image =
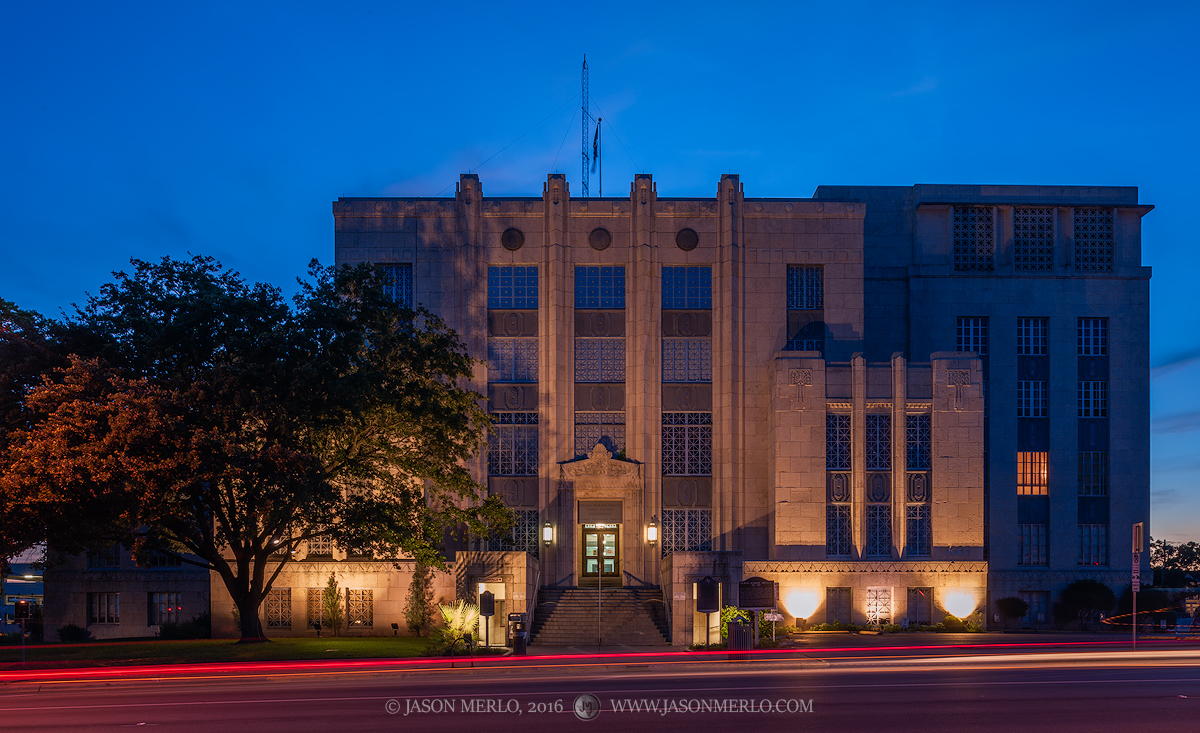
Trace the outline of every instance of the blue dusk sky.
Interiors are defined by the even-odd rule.
[[[580,177],[579,74],[584,53],[591,69],[592,113],[605,119],[604,193],[624,196],[635,171],[653,173],[661,196],[713,196],[720,174],[739,173],[749,197],[807,197],[818,184],[908,185],[918,183],[1133,185],[1155,210],[1143,219],[1143,263],[1152,267],[1152,534],[1172,540],[1200,539],[1200,310],[1194,299],[1200,256],[1187,226],[1197,209],[1198,3],[895,3],[425,3],[9,3],[0,48],[4,73],[0,160],[0,296],[52,316],[93,292],[133,258],[210,254],[250,279],[272,282],[291,292],[310,258],[333,261],[331,201],[340,196],[450,196],[459,172],[478,172],[486,195],[539,195],[547,172],[564,172],[576,192]]]

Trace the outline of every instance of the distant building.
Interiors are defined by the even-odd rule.
[[[40,608],[43,604],[43,588],[41,564],[44,559],[45,545],[39,545],[9,559],[10,573],[0,579],[0,633],[18,632],[21,628],[15,618],[15,604],[20,600],[29,601],[32,607]]]
[[[539,626],[580,599],[578,588],[636,589],[660,597],[661,630],[677,646],[705,639],[705,616],[695,612],[696,584],[708,576],[722,583],[725,604],[737,603],[736,582],[753,575],[777,581],[787,621],[924,624],[977,610],[990,623],[996,599],[1016,594],[1030,602],[1029,625],[1050,624],[1053,598],[1072,580],[1092,577],[1115,587],[1128,582],[1130,524],[1149,521],[1148,341],[1150,269],[1141,265],[1141,217],[1152,208],[1139,203],[1136,188],[1020,186],[819,187],[811,198],[748,199],[737,176],[723,175],[712,198],[659,198],[651,176],[636,175],[628,197],[572,199],[563,175],[549,175],[541,197],[485,197],[477,176],[463,175],[454,198],[342,198],[333,204],[337,263],[372,262],[387,269],[395,298],[438,312],[482,361],[475,378],[495,423],[489,451],[472,464],[477,476],[518,514],[512,537],[462,540],[438,594],[474,599],[485,588],[508,604],[497,612],[529,611],[541,599]],[[402,617],[409,572],[384,559],[349,557],[317,541],[281,577],[263,615],[269,634],[313,634],[314,594],[330,572],[341,573],[359,633],[387,633]],[[214,579],[213,606],[218,633],[232,634],[228,596]],[[595,641],[595,631],[580,627],[578,642]]]

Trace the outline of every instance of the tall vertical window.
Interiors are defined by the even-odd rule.
[[[711,268],[707,266],[690,266],[686,267],[664,266],[662,270],[662,309],[703,310],[712,309],[712,287]]]
[[[380,276],[383,288],[386,294],[402,307],[413,308],[414,299],[413,268],[411,263],[398,264],[377,265],[376,269]]]
[[[1078,565],[1104,566],[1108,564],[1107,557],[1107,524],[1080,524],[1079,529],[1079,548]]]
[[[352,629],[373,627],[373,589],[357,589],[347,588],[346,593],[346,601],[347,605],[346,622],[348,628]]]
[[[534,310],[538,308],[538,268],[534,266],[488,266],[488,308],[495,310]]]
[[[1046,380],[1017,380],[1017,416],[1031,418],[1047,417]]]
[[[599,443],[612,453],[616,454],[625,450],[626,442],[625,412],[616,412],[576,411],[575,416],[575,455],[580,456],[586,455]]]
[[[931,512],[929,504],[911,504],[906,507],[907,532],[906,543],[906,552],[909,557],[929,557],[931,553],[932,538],[931,523]]]
[[[931,415],[907,415],[906,420],[906,467],[908,471],[929,471],[931,466]]]
[[[576,336],[575,341],[575,381],[583,383],[616,383],[625,381],[625,339],[608,337],[600,338],[586,338]]]
[[[1052,271],[1054,266],[1055,212],[1054,207],[1014,207],[1014,268],[1019,271]]]
[[[538,458],[538,412],[498,412],[491,415],[492,425],[488,454],[488,474],[494,476],[537,476]]]
[[[179,592],[148,593],[148,625],[179,624],[181,607]]]
[[[493,337],[488,339],[488,382],[538,382],[538,338],[503,338]]]
[[[866,471],[891,471],[891,416],[886,414],[867,414],[866,419]]]
[[[988,338],[988,321],[986,317],[957,317],[957,331],[956,350],[960,352],[975,352],[982,357],[987,356]]]
[[[663,337],[662,342],[662,382],[712,382],[712,359],[711,340],[707,338],[671,338]]]
[[[851,435],[850,426],[851,416],[845,415],[829,414],[827,418],[827,430],[826,434],[827,448],[826,468],[830,471],[851,471]]]
[[[1039,318],[1019,317],[1017,321],[1017,354],[1027,356],[1038,356],[1047,355],[1047,319]]]
[[[823,310],[823,267],[789,265],[787,271],[787,309],[792,310]]]
[[[107,548],[99,550],[89,550],[86,555],[86,561],[88,569],[95,569],[116,568],[120,567],[121,559],[121,544],[115,544]]]
[[[1107,318],[1079,318],[1077,329],[1078,333],[1077,344],[1077,352],[1079,356],[1107,356]]]
[[[100,592],[87,594],[89,609],[89,624],[120,624],[120,593]]]
[[[625,309],[625,268],[621,266],[575,266],[575,308],[580,309]]]
[[[539,549],[539,511],[535,509],[513,509],[516,521],[513,527],[505,534],[493,537],[489,541],[489,550],[494,551],[513,551],[526,552],[537,556]]]
[[[1078,495],[1083,496],[1107,496],[1107,451],[1079,451],[1078,456]]]
[[[712,551],[712,509],[664,509],[662,511],[662,534],[661,543],[663,556],[676,551]]]
[[[969,206],[952,208],[954,271],[994,271],[994,207]]]
[[[1102,380],[1080,380],[1078,384],[1078,418],[1102,418],[1107,417],[1107,382]]]
[[[1019,546],[1018,551],[1018,566],[1045,566],[1047,562],[1047,527],[1043,524],[1018,524],[1018,531]]]
[[[890,557],[892,544],[891,527],[891,506],[886,504],[868,504],[866,508],[866,519],[867,525],[865,555],[869,557]]]
[[[1077,272],[1112,272],[1114,268],[1114,210],[1110,208],[1093,208],[1079,207],[1074,209],[1074,267]]]
[[[1048,591],[1019,591],[1017,596],[1028,604],[1029,609],[1026,615],[1020,619],[1020,624],[1045,624],[1049,618],[1050,603]]]
[[[830,556],[849,556],[851,552],[851,513],[849,504],[828,504],[826,510],[826,554]]]
[[[1018,477],[1017,494],[1021,496],[1048,496],[1048,483],[1047,452],[1018,452]]]
[[[662,417],[662,458],[663,474],[669,476],[708,476],[712,474],[712,412],[663,412]]]
[[[292,611],[291,588],[273,588],[268,594],[265,601],[266,615],[266,625],[270,628],[290,628],[292,624]]]

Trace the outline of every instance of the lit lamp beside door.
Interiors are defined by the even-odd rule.
[[[553,541],[553,529],[550,522],[546,521],[542,529],[542,536],[545,546],[549,547]]]
[[[658,539],[658,529],[656,525],[656,516],[653,516],[650,521],[647,528],[647,540],[650,546],[656,546]]]

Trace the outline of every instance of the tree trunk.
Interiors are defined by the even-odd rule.
[[[265,635],[259,617],[259,609],[257,604],[251,604],[247,596],[244,596],[240,599],[235,599],[239,614],[240,624],[240,638],[238,643],[257,643],[269,641]]]

